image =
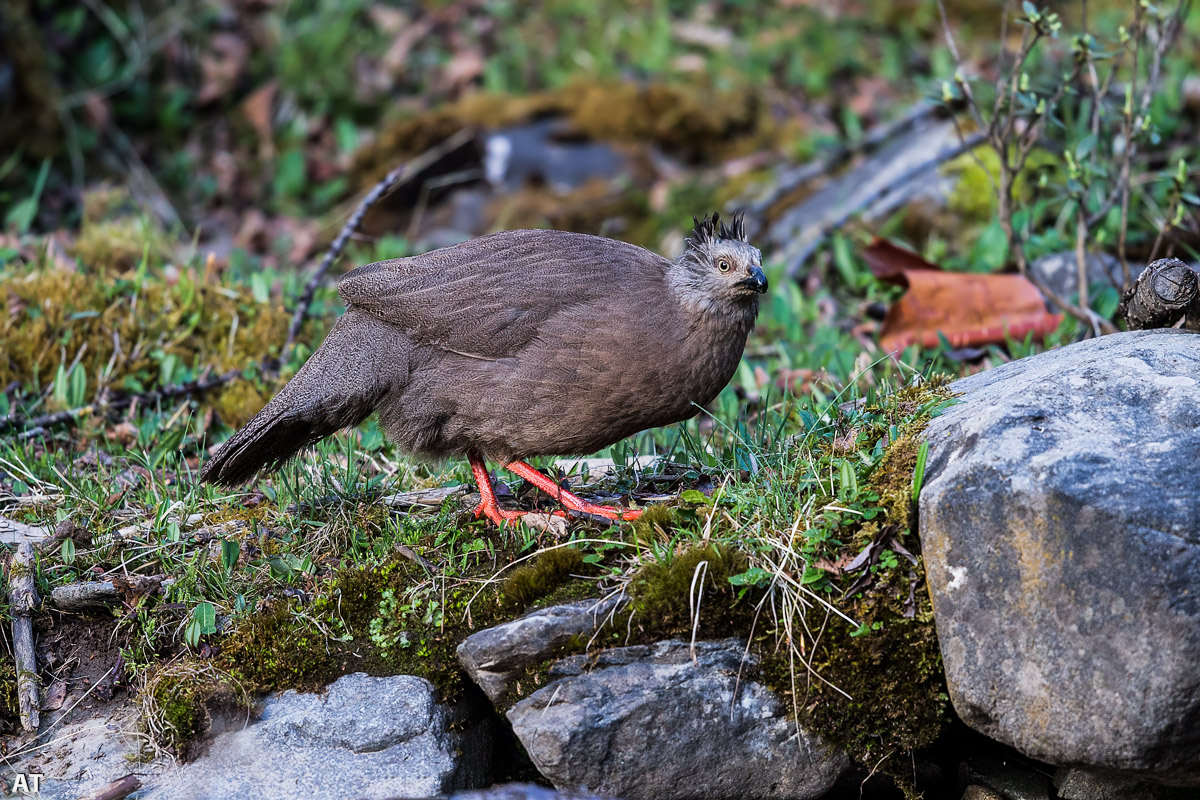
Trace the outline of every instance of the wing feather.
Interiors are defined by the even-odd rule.
[[[631,298],[643,295],[643,290],[661,287],[669,261],[640,247],[610,239],[561,231],[523,230],[493,234],[417,256],[374,263],[350,270],[339,282],[338,292],[346,303],[404,330],[413,340],[461,354],[491,360],[513,357],[536,338],[547,321],[606,295]]]

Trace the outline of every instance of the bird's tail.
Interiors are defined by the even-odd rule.
[[[263,467],[276,468],[306,447],[342,429],[359,423],[373,411],[387,391],[404,357],[404,353],[389,353],[386,347],[389,331],[375,329],[387,327],[360,312],[349,311],[339,319],[322,344],[286,386],[248,423],[223,444],[201,470],[200,480],[229,487],[244,483]]]

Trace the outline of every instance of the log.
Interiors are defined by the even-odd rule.
[[[54,606],[63,611],[78,611],[111,606],[120,602],[120,593],[111,581],[91,581],[60,586],[52,590],[50,599]]]
[[[24,542],[18,546],[9,568],[9,593],[10,611],[13,621],[13,648],[16,664],[19,711],[22,725],[26,731],[37,731],[40,724],[40,708],[39,685],[31,614],[38,602],[34,577],[34,551],[32,543]]]
[[[1172,327],[1186,315],[1190,320],[1200,317],[1200,282],[1195,271],[1182,261],[1174,258],[1167,258],[1151,262],[1127,290],[1118,309],[1118,315],[1123,317],[1129,330]]]

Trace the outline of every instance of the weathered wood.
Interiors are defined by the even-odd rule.
[[[38,601],[35,585],[34,548],[31,542],[23,542],[18,546],[9,568],[9,599],[13,630],[12,641],[16,664],[19,711],[22,725],[26,731],[37,731],[40,724],[40,709],[39,686],[31,615]]]
[[[391,508],[408,509],[419,507],[439,507],[447,498],[466,492],[469,487],[461,484],[452,486],[427,489],[389,495],[382,498],[382,502]]]
[[[1175,257],[1153,261],[1125,293],[1118,310],[1130,330],[1172,327],[1186,315],[1194,318],[1200,310],[1200,282],[1195,271]]]
[[[24,542],[39,542],[49,537],[52,532],[46,529],[32,526],[4,517],[0,516],[0,542],[7,544],[18,544]]]
[[[69,611],[79,611],[110,606],[120,602],[120,593],[111,581],[93,581],[71,584],[54,588],[50,596],[51,603],[60,610]]]

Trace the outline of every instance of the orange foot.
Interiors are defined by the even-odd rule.
[[[617,508],[592,503],[559,486],[552,480],[523,461],[515,461],[505,465],[506,469],[529,481],[539,489],[553,496],[565,507],[566,511],[553,511],[556,516],[570,517],[577,516],[586,518],[592,516],[608,520],[632,521],[640,517],[644,511]],[[506,510],[500,507],[483,460],[473,456],[469,456],[473,474],[480,491],[481,501],[474,511],[475,517],[485,516],[498,525],[506,521],[516,520],[530,512]]]

